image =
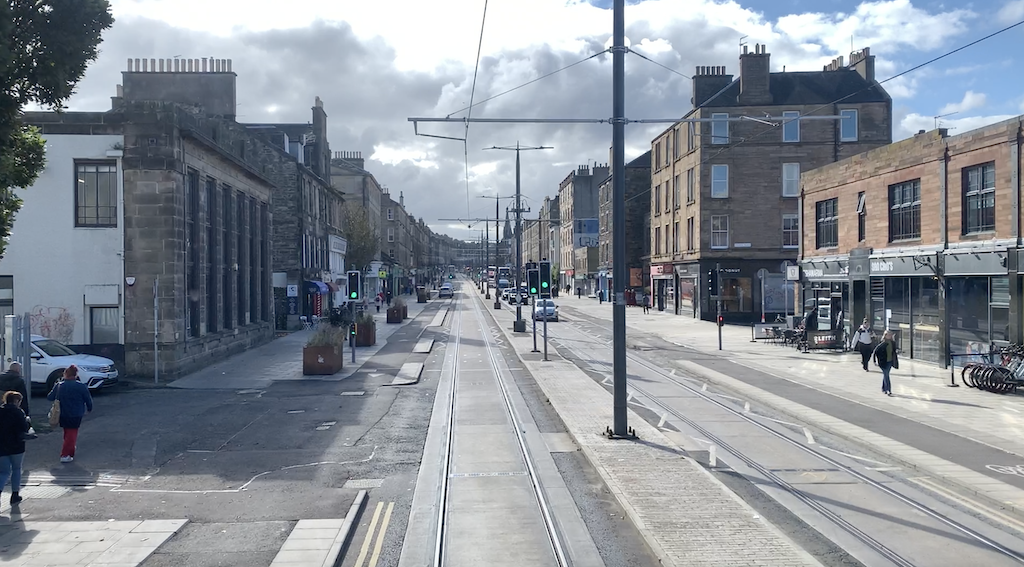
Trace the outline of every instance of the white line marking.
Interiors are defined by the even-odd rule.
[[[744,411],[748,413],[751,411],[749,402],[745,402],[744,405]]]
[[[662,414],[658,423],[657,427],[659,428],[663,428],[667,420],[667,414]]]
[[[807,440],[807,443],[812,445],[816,443],[810,431],[805,427],[804,426],[803,431]]]
[[[709,395],[712,395],[717,397],[724,398],[736,401],[743,401],[739,398],[738,398],[719,393],[717,393],[709,392]]]
[[[880,465],[885,466],[889,466],[889,463],[886,463],[850,454],[846,453],[824,446],[819,446],[819,448],[828,450],[833,452],[850,458]]]
[[[796,424],[781,420],[765,416],[758,414],[753,414],[758,417],[764,419],[777,423],[794,427],[795,428],[800,428],[803,426]]]
[[[901,467],[865,467],[866,470],[870,470],[874,471],[883,472],[901,470]]]
[[[708,386],[706,382],[702,384],[702,386],[701,390],[703,391],[707,391],[707,388]]]
[[[693,437],[691,435],[691,438],[700,443],[706,444],[710,445],[712,443],[709,441],[701,438]]]
[[[717,467],[717,451],[715,445],[710,445],[709,450],[709,463],[710,467]]]

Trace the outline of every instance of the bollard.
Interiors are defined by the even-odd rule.
[[[751,338],[750,342],[752,343],[756,342],[755,333],[755,325],[753,322],[751,325]]]

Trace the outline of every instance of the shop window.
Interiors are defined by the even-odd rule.
[[[939,293],[939,280],[934,277],[912,278],[912,315],[913,323],[911,356],[916,359],[937,363],[942,362],[943,355],[939,343],[940,338]]]
[[[995,230],[995,178],[994,163],[989,163],[963,169],[962,179],[963,195],[963,234],[991,231]]]
[[[989,326],[989,277],[965,277],[963,278],[947,278],[947,300],[949,308],[949,348],[953,354],[987,354],[992,339]],[[958,363],[966,362],[963,358],[959,358]]]
[[[889,242],[920,238],[921,234],[920,223],[920,210],[921,206],[920,193],[920,179],[891,185],[889,191],[890,216],[889,221]]]
[[[90,307],[90,340],[91,344],[120,344],[119,307]]]
[[[752,282],[751,278],[740,278],[722,278],[722,285],[721,290],[723,311],[728,312],[748,312],[752,311],[753,302],[752,287]]]
[[[816,248],[826,248],[838,246],[838,214],[837,210],[838,198],[834,198],[816,202]]]

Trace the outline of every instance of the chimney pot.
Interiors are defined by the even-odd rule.
[[[204,57],[201,59],[202,63],[202,72],[207,72],[207,59],[208,58]]]
[[[157,66],[156,59],[151,57],[150,62],[150,68],[151,72],[156,72],[157,70]]]
[[[227,59],[227,71],[230,72],[232,71],[232,61],[231,59]]]
[[[745,54],[749,53],[748,52],[748,47],[747,45],[743,45],[742,49],[742,53]]]
[[[161,58],[159,61],[159,72],[163,73],[164,71],[165,60]]]
[[[127,63],[127,71],[130,72],[133,70],[132,62],[132,58],[128,58]]]

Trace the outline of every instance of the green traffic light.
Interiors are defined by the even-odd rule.
[[[530,293],[533,294],[537,293],[537,289],[531,286]]]
[[[541,284],[543,288],[547,288],[548,286],[548,282],[542,282],[542,284]]]
[[[350,293],[350,298],[354,299],[357,298],[357,292],[354,292],[354,291]]]

